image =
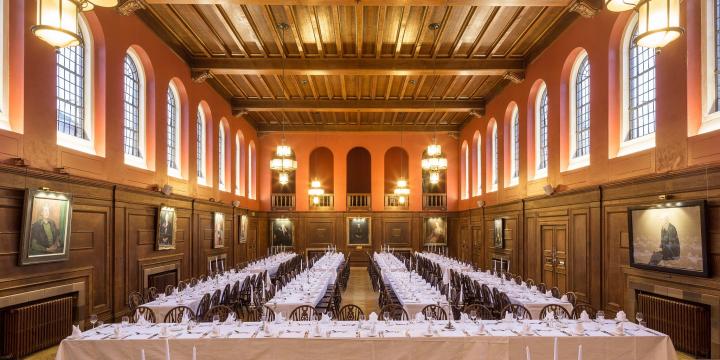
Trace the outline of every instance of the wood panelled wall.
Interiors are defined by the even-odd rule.
[[[450,246],[457,250],[459,258],[472,259],[479,266],[489,268],[493,257],[511,259],[511,271],[540,282],[548,273],[543,263],[543,250],[549,239],[564,241],[565,265],[563,281],[567,284],[567,290],[575,291],[579,300],[608,311],[612,315],[622,309],[630,316],[635,314],[636,289],[709,305],[712,310],[713,323],[712,342],[713,356],[720,356],[720,328],[717,320],[720,316],[720,166],[691,169],[580,189],[548,196],[537,197],[461,212],[456,220],[460,224],[457,235],[450,237]],[[628,207],[687,200],[707,200],[706,219],[709,248],[711,278],[702,278],[636,269],[629,266]],[[505,249],[493,248],[493,221],[497,218],[504,218]],[[465,239],[463,228],[467,228],[469,239]],[[462,245],[469,240],[472,246]],[[668,200],[662,200],[660,196],[666,196]]]
[[[225,255],[228,265],[256,258],[257,222],[255,214],[228,204],[216,203],[179,196],[165,196],[161,193],[23,168],[0,166],[0,308],[4,307],[12,296],[38,290],[45,290],[72,283],[82,283],[86,290],[78,318],[83,319],[90,313],[95,313],[105,321],[120,318],[125,312],[128,292],[144,288],[146,271],[160,267],[177,268],[179,280],[207,273],[208,258],[218,255]],[[55,191],[70,192],[73,196],[70,260],[63,262],[23,266],[18,266],[18,254],[22,233],[22,217],[25,188],[38,188],[43,187]],[[162,205],[175,207],[178,212],[175,250],[155,251],[155,241],[157,210]],[[225,248],[212,249],[213,212],[224,212],[226,220]],[[248,238],[246,243],[238,243],[240,216],[249,214]]]

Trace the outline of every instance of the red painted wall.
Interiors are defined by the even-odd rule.
[[[56,136],[55,71],[56,61],[54,49],[33,35],[30,30],[36,19],[36,1],[10,0],[9,13],[10,105],[9,111],[12,131],[0,130],[0,159],[21,158],[32,167],[52,171],[60,167],[74,175],[145,188],[171,183],[175,193],[200,198],[213,198],[228,203],[239,199],[242,207],[257,209],[258,203],[233,194],[235,187],[235,133],[242,130],[246,146],[252,141],[258,142],[255,130],[243,119],[233,117],[230,104],[206,83],[198,84],[192,81],[189,66],[135,16],[121,16],[115,10],[100,8],[86,14],[93,38],[94,104],[96,155],[91,155],[56,145]],[[126,52],[132,46],[144,55],[148,81],[148,171],[124,165],[123,143],[123,63]],[[166,93],[171,79],[178,85],[182,106],[181,116],[183,136],[182,155],[183,180],[169,177],[166,170]],[[205,101],[210,114],[207,119],[212,142],[211,151],[212,186],[199,186],[196,181],[195,122],[197,107],[201,101]],[[227,140],[231,145],[227,167],[231,181],[228,192],[219,192],[217,184],[217,138],[218,124],[224,117],[229,123]],[[246,177],[246,165],[240,173]]]
[[[485,191],[490,169],[489,153],[490,147],[488,124],[493,118],[498,122],[500,161],[499,167],[500,185],[497,192],[486,193],[460,201],[459,209],[473,208],[480,198],[490,205],[543,194],[543,186],[549,183],[562,191],[657,173],[704,165],[720,160],[720,131],[696,135],[702,117],[701,100],[701,10],[699,1],[683,1],[681,7],[681,21],[686,33],[667,46],[657,55],[656,70],[656,148],[620,157],[615,156],[619,145],[620,95],[621,37],[631,13],[615,13],[603,10],[593,18],[579,18],[527,67],[525,79],[522,83],[508,85],[488,103],[485,115],[470,122],[462,129],[458,150],[463,140],[472,145],[474,133],[479,130],[483,143],[483,165],[481,171]],[[567,156],[561,158],[561,149],[567,149],[567,126],[569,65],[580,47],[588,52],[591,70],[591,165],[577,170],[561,171],[561,166],[567,163]],[[534,167],[532,146],[534,101],[538,83],[541,79],[547,84],[549,99],[549,166],[547,179],[528,180]],[[510,112],[506,110],[513,101],[518,105],[520,120],[520,180],[517,186],[505,187],[506,168],[510,166],[509,143],[509,130]],[[476,166],[475,157],[471,148],[471,184],[475,183]]]

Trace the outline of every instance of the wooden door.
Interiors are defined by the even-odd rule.
[[[562,293],[567,292],[567,226],[555,224],[553,225],[541,225],[540,230],[542,249],[542,277],[541,281],[549,288],[556,285]]]

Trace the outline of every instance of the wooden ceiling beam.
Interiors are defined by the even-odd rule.
[[[574,0],[144,0],[148,4],[214,4],[261,5],[275,6],[292,5],[318,5],[327,6],[331,5],[344,6],[403,6],[407,5],[418,6],[567,6]]]
[[[524,59],[426,59],[391,59],[387,58],[341,59],[293,59],[284,59],[286,75],[419,75],[497,75],[501,76],[509,72],[523,72],[525,67]],[[242,74],[264,75],[277,74],[282,72],[283,64],[283,59],[277,58],[213,58],[209,59],[195,58],[189,61],[194,71],[208,70],[215,74],[244,75]]]
[[[466,112],[475,111],[482,114],[486,103],[482,100],[441,100],[437,101],[417,100],[370,100],[366,99],[356,100],[285,100],[281,101],[271,100],[261,100],[233,98],[232,105],[234,112],[322,112],[434,112]]]

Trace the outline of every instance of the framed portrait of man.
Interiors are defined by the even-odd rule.
[[[705,218],[705,201],[691,201],[660,204],[652,206],[632,207],[628,209],[629,247],[630,266],[637,268],[689,275],[706,277],[710,276]]]
[[[371,217],[347,217],[347,244],[355,246],[370,245],[371,243]]]
[[[71,194],[37,189],[27,189],[25,195],[23,231],[19,261],[20,265],[25,265],[64,261],[69,259],[72,207],[72,199]]]
[[[293,246],[294,236],[294,225],[292,220],[284,218],[278,218],[271,221],[271,225],[272,241],[271,246],[286,246],[290,247]]]
[[[245,243],[247,242],[248,222],[248,216],[246,215],[242,215],[240,219],[239,234],[239,243]]]
[[[504,236],[504,218],[498,218],[494,220],[493,245],[494,248],[502,249],[505,247]]]
[[[176,248],[176,228],[177,216],[176,209],[172,207],[163,206],[158,209],[158,219],[156,235],[156,250],[168,250]]]
[[[224,248],[225,232],[225,214],[221,212],[214,212],[213,217],[213,248]]]
[[[425,217],[424,220],[424,245],[437,244],[447,244],[447,221],[445,217]]]

